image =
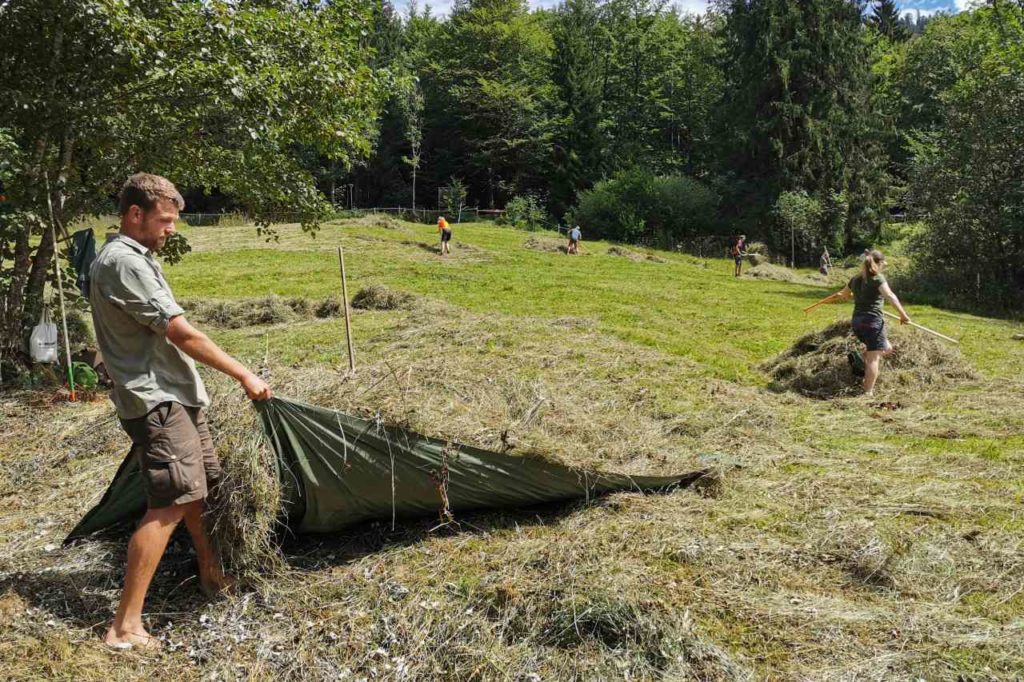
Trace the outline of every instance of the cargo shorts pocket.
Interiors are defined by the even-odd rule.
[[[161,507],[188,502],[205,496],[205,476],[200,435],[186,409],[177,402],[162,403],[146,416],[146,442],[140,449],[140,467],[150,507]]]

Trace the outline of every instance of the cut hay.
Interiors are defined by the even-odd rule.
[[[752,266],[759,266],[768,263],[769,261],[768,257],[762,254],[758,253],[747,253],[745,257],[748,263]]]
[[[225,567],[246,584],[258,582],[282,567],[276,540],[281,529],[280,484],[276,476],[275,456],[264,436],[256,413],[248,399],[235,383],[219,375],[208,375],[206,383],[211,397],[211,407],[208,412],[211,433],[222,467],[222,475],[211,493],[206,522]]]
[[[271,295],[266,297],[223,301],[184,300],[181,304],[189,318],[199,323],[227,329],[237,329],[246,327],[279,324],[311,319],[337,316],[340,311],[340,303],[330,298],[315,302],[303,297],[283,298]]]
[[[773,378],[772,388],[782,391],[793,391],[809,397],[824,399],[860,393],[861,378],[853,374],[847,360],[848,351],[862,352],[863,346],[854,336],[849,322],[843,321],[802,337],[788,350],[761,366]],[[887,333],[895,349],[895,353],[883,360],[882,370],[877,385],[880,389],[900,387],[913,389],[952,382],[976,379],[977,375],[958,350],[922,332],[887,324]]]
[[[377,283],[360,289],[353,298],[351,304],[353,308],[368,310],[388,310],[407,309],[412,305],[414,298],[411,294],[386,287]]]
[[[555,252],[566,253],[567,246],[562,242],[549,239],[530,237],[523,244],[523,248],[546,252]]]
[[[608,255],[619,257],[623,257],[635,262],[650,262],[663,263],[668,262],[663,258],[651,253],[644,253],[631,250],[617,245],[613,245],[606,250]]]
[[[754,278],[788,282],[796,282],[802,279],[799,275],[788,268],[775,265],[768,262],[763,262],[746,270],[744,274]]]
[[[384,229],[393,230],[404,229],[401,221],[394,217],[386,214],[375,214],[365,219],[366,224],[369,226]]]

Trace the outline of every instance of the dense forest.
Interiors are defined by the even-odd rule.
[[[395,88],[385,105],[373,156],[334,181],[352,186],[355,205],[443,208],[446,187],[465,186],[470,206],[510,209],[512,221],[528,224],[582,224],[588,235],[685,249],[701,236],[746,233],[800,263],[812,262],[826,245],[835,253],[854,253],[885,238],[884,228],[894,218],[915,222],[909,246],[942,292],[991,308],[1019,307],[1024,300],[1024,134],[1024,10],[1019,3],[996,0],[959,15],[903,16],[893,0],[860,3],[847,0],[718,0],[706,15],[683,15],[663,0],[568,0],[553,10],[530,10],[523,0],[460,0],[446,19],[413,5],[404,16],[385,3],[374,15],[376,58],[395,77]]]
[[[57,241],[81,216],[109,213],[120,181],[139,168],[166,174],[189,191],[192,211],[216,200],[246,212],[266,231],[284,214],[312,229],[337,206],[439,208],[456,204],[505,210],[506,221],[529,228],[580,223],[586,236],[680,248],[742,232],[800,264],[813,262],[823,246],[844,255],[894,238],[891,222],[898,217],[918,292],[940,292],[943,302],[1000,312],[1024,310],[1024,1],[989,0],[961,14],[908,18],[892,0],[718,0],[701,16],[682,14],[664,0],[567,0],[556,8],[531,10],[525,0],[458,0],[446,18],[413,4],[401,14],[386,0],[203,2],[76,0],[7,0],[0,3],[0,347],[15,352],[41,307]]]

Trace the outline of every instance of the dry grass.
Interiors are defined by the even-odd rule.
[[[534,237],[529,237],[523,244],[523,248],[540,251],[549,252],[555,252],[566,253],[566,244],[562,242],[551,239]]]
[[[324,318],[337,316],[341,310],[340,302],[334,298],[327,298],[316,301],[301,297],[282,298],[275,296],[267,296],[262,298],[202,301],[186,299],[181,303],[189,318],[199,323],[229,329],[235,329],[260,325],[270,325],[294,322],[315,318]]]
[[[667,262],[665,259],[652,253],[644,253],[616,245],[614,245],[608,248],[607,253],[609,255],[626,258],[635,262],[648,262],[663,263]]]
[[[847,360],[847,353],[851,351],[860,353],[864,347],[854,336],[849,322],[840,322],[800,338],[791,348],[765,364],[764,369],[772,378],[776,389],[795,391],[809,397],[826,399],[859,393],[861,379],[852,372]],[[899,329],[887,324],[887,332],[891,334],[895,352],[883,361],[883,370],[878,383],[879,388],[897,385],[919,390],[959,381],[978,379],[977,375],[957,349],[922,332],[912,329]]]
[[[235,385],[208,375],[215,403],[210,415],[227,478],[211,521],[226,557],[249,581],[241,597],[209,604],[199,598],[188,540],[177,539],[162,563],[146,606],[147,622],[166,644],[161,655],[111,654],[98,645],[98,633],[116,605],[124,562],[125,532],[63,549],[58,543],[108,482],[128,445],[107,403],[67,404],[28,392],[0,396],[0,618],[0,678],[100,680],[252,679],[256,680],[957,679],[1012,680],[1024,666],[1024,511],[1023,386],[1015,376],[960,378],[926,362],[938,350],[922,345],[910,366],[886,365],[877,398],[818,400],[711,376],[687,358],[611,336],[589,317],[542,318],[474,313],[420,295],[406,309],[357,311],[358,372],[322,365],[295,367],[268,357],[269,379],[279,394],[513,454],[541,454],[569,464],[633,473],[660,473],[713,465],[721,471],[701,490],[659,495],[616,494],[590,504],[460,515],[456,525],[434,530],[435,520],[365,525],[342,533],[273,542],[275,490],[253,427],[253,412]],[[339,324],[301,316],[287,325],[242,327],[214,333],[253,366],[263,360],[266,333],[293,343],[337,345]]]
[[[359,290],[353,298],[351,304],[353,308],[369,310],[394,310],[410,307],[413,301],[413,296],[407,293],[391,289],[382,285],[370,285]]]

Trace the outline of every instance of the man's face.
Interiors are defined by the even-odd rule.
[[[133,236],[138,242],[152,251],[157,252],[163,247],[167,239],[176,232],[175,222],[179,215],[179,210],[174,203],[168,200],[159,199],[150,211],[143,211],[141,207],[134,205],[130,207],[125,217]]]

